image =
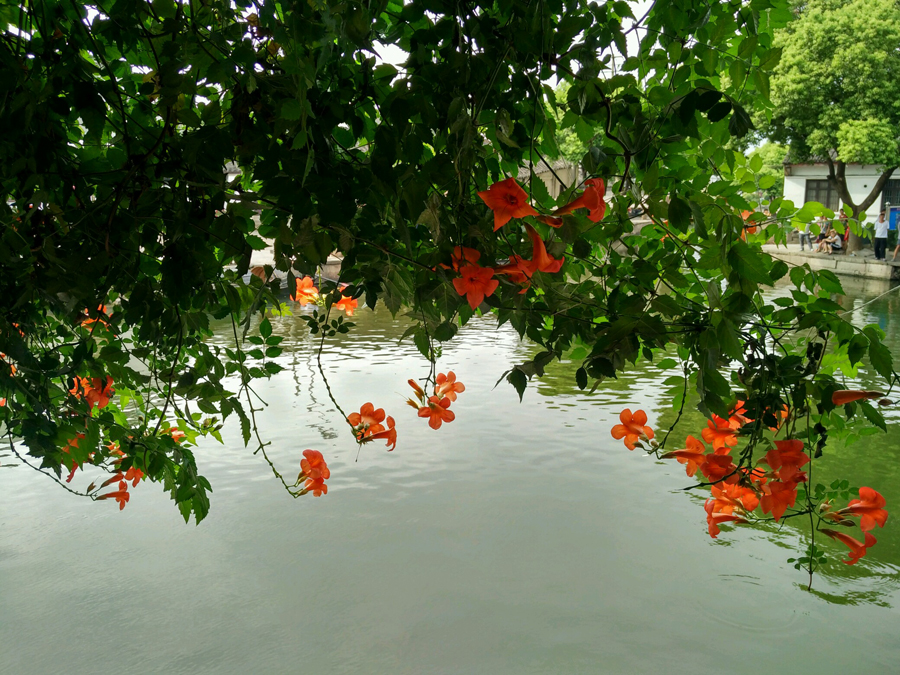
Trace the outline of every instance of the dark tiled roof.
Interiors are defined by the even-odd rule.
[[[783,165],[800,164],[826,164],[826,159],[821,156],[812,155],[804,157],[800,156],[793,148],[790,147],[783,161]],[[831,160],[833,161],[837,160],[837,152],[834,150],[830,150],[828,154]]]

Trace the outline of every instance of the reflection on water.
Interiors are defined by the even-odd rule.
[[[428,369],[411,342],[396,343],[406,326],[386,313],[360,311],[356,329],[342,342],[327,339],[323,365],[336,398],[348,412],[371,400],[397,419],[400,442],[391,454],[379,442],[357,450],[318,376],[314,343],[303,321],[291,316],[273,320],[275,332],[284,336],[283,373],[256,388],[269,405],[260,417],[272,459],[287,476],[296,471],[304,448],[322,450],[333,472],[328,496],[293,500],[284,493],[264,462],[242,447],[237,429],[230,427],[225,446],[203,445],[197,458],[214,487],[210,517],[199,527],[184,525],[170,501],[151,484],[140,485],[124,512],[72,497],[25,468],[0,471],[0,590],[5,618],[0,629],[0,672],[267,673],[303,670],[315,673],[551,673],[718,672],[727,653],[730,672],[892,671],[898,662],[900,529],[891,517],[875,548],[854,568],[836,564],[817,580],[812,594],[799,589],[806,579],[786,562],[807,534],[802,525],[726,529],[715,543],[707,535],[701,495],[681,491],[689,483],[681,466],[629,452],[608,433],[622,407],[643,407],[660,430],[673,423],[672,393],[660,384],[670,373],[645,365],[589,394],[575,388],[573,363],[555,364],[544,380],[529,387],[522,405],[509,385],[492,386],[504,369],[532,353],[508,327],[497,330],[491,320],[473,320],[444,351],[439,368],[455,370],[468,389],[453,406],[458,419],[435,433],[404,404],[408,377],[421,377]],[[830,445],[816,470],[823,483],[843,470],[854,485],[873,485],[893,504],[900,504],[900,439],[896,429],[852,446]],[[898,294],[876,300],[850,288],[844,301],[857,324],[881,324],[897,355]],[[678,441],[703,423],[699,414],[689,412],[673,436]],[[875,381],[861,370],[863,385]]]

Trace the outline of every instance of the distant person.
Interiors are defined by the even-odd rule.
[[[810,234],[811,230],[812,222],[808,222],[805,227],[803,231],[798,229],[799,240],[801,253],[804,251],[804,244],[809,247],[810,251],[814,250],[810,238]]]
[[[844,230],[843,237],[843,241],[845,246],[849,240],[850,234],[850,228],[848,224],[848,217],[846,213],[842,210],[839,215],[839,221],[843,226]]]
[[[823,252],[825,250],[822,243],[828,235],[827,234],[830,228],[830,224],[824,215],[821,215],[815,223],[818,227],[819,231],[815,241],[817,246],[816,250]]]
[[[881,211],[874,227],[874,248],[875,260],[882,261],[886,261],[886,253],[889,224],[885,217],[885,211]]]
[[[827,254],[831,254],[842,250],[842,237],[838,234],[836,230],[832,228],[823,242],[825,248],[824,252]]]

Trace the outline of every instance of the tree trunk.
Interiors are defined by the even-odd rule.
[[[850,235],[847,241],[847,251],[848,253],[857,251],[862,249],[863,247],[864,238],[858,235],[851,229]],[[852,209],[853,207],[852,219],[858,221],[861,214],[865,213],[865,209],[854,206],[851,204]]]
[[[886,167],[882,173],[877,179],[869,193],[863,201],[858,204],[854,203],[847,187],[845,162],[825,157],[829,170],[828,181],[835,190],[843,203],[851,207],[853,220],[858,221],[861,214],[865,213],[866,209],[871,206],[881,193],[886,183],[897,167]],[[847,246],[847,252],[853,252],[862,249],[864,238],[851,231]]]

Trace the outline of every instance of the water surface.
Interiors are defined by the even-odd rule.
[[[669,391],[660,384],[670,373],[645,365],[590,394],[574,387],[574,363],[557,364],[542,382],[530,385],[522,404],[507,383],[492,387],[504,370],[532,353],[507,326],[497,330],[492,319],[473,319],[455,343],[445,346],[439,369],[455,371],[468,389],[453,406],[458,419],[435,433],[404,404],[408,377],[422,377],[428,368],[410,342],[396,343],[405,326],[381,310],[356,314],[357,328],[342,342],[327,342],[323,362],[335,396],[348,412],[371,400],[397,419],[400,440],[394,453],[375,443],[358,452],[316,373],[314,344],[303,321],[294,316],[272,320],[287,349],[278,360],[287,370],[256,389],[270,405],[259,417],[272,459],[287,476],[296,475],[303,448],[322,450],[332,470],[328,496],[295,500],[285,493],[263,460],[244,448],[232,423],[222,445],[205,441],[196,455],[214,490],[210,515],[199,527],[184,524],[173,504],[152,484],[139,485],[125,511],[69,495],[27,467],[0,468],[0,673],[623,673],[896,672],[900,657],[900,527],[893,506],[900,503],[900,433],[895,429],[851,446],[829,445],[815,482],[846,476],[854,485],[870,485],[886,496],[892,514],[876,545],[857,566],[833,565],[805,592],[806,577],[786,562],[806,535],[802,527],[724,528],[718,542],[708,538],[701,499],[680,490],[690,483],[680,466],[630,452],[608,434],[622,407],[644,408],[661,429],[674,419]],[[879,323],[888,333],[893,352],[900,359],[897,292],[863,306],[874,294],[853,290],[843,301],[858,324]],[[698,413],[690,413],[675,434],[678,440],[703,425]],[[840,556],[842,547],[825,542],[829,552]]]

